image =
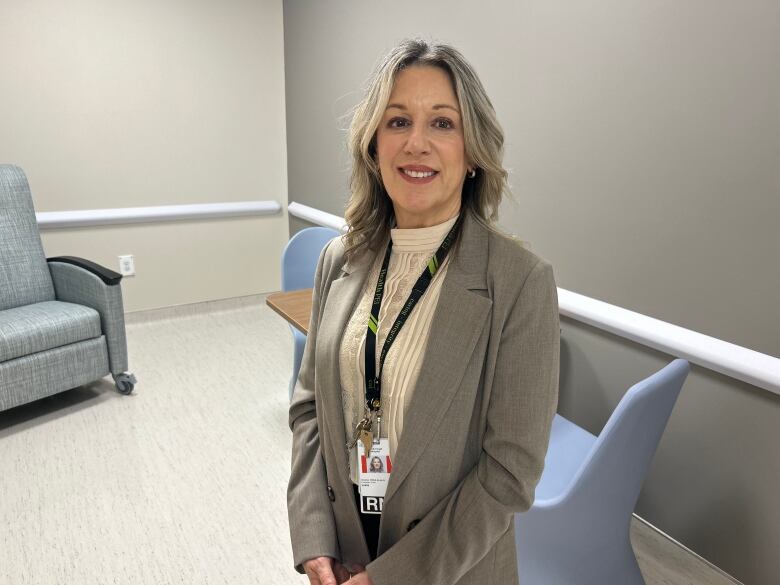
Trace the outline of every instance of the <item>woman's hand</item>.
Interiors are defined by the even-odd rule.
[[[374,585],[368,574],[362,567],[362,572],[359,572],[353,575],[344,585]]]
[[[340,585],[349,581],[350,573],[342,564],[331,557],[324,556],[307,560],[302,564],[305,572],[310,581],[310,585]]]

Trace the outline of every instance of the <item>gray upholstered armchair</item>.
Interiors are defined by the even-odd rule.
[[[27,179],[19,167],[0,164],[0,411],[94,381],[111,373],[119,392],[126,394],[132,392],[136,381],[133,375],[127,373],[127,351],[122,298],[120,285],[121,275],[88,261],[71,257],[45,258]]]

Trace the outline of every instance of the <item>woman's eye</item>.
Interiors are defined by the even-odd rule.
[[[442,129],[449,129],[453,128],[453,124],[451,120],[444,118],[439,118],[434,123],[437,128]]]
[[[388,123],[388,127],[393,128],[397,128],[405,126],[407,124],[407,120],[403,118],[392,118]]]

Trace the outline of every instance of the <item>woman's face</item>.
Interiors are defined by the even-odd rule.
[[[377,470],[381,468],[381,463],[380,461],[376,459],[372,459],[371,463],[372,469]]]
[[[398,228],[425,227],[441,223],[456,215],[460,208],[462,188],[467,170],[463,133],[459,106],[449,75],[440,68],[428,66],[414,66],[401,70],[398,74],[386,109],[377,131],[377,156],[383,182],[393,204]]]

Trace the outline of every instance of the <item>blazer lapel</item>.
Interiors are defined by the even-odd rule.
[[[344,410],[342,396],[339,357],[341,341],[349,319],[360,300],[361,293],[376,253],[370,251],[363,254],[352,263],[346,262],[341,269],[341,275],[332,281],[320,322],[317,337],[317,376],[323,376],[322,387],[327,390],[321,394],[324,412],[324,418],[328,425],[333,425],[332,437],[338,468],[346,470],[340,479],[344,482],[344,486],[350,494],[352,490],[348,472],[349,468],[344,429]]]
[[[488,255],[488,234],[467,211],[462,227],[459,258],[450,258],[431,326],[428,343],[423,358],[423,364],[405,415],[405,425],[395,453],[395,459],[384,501],[385,507],[410,471],[436,431],[465,373],[466,367],[492,307],[492,300],[476,291],[487,291],[486,274]]]

